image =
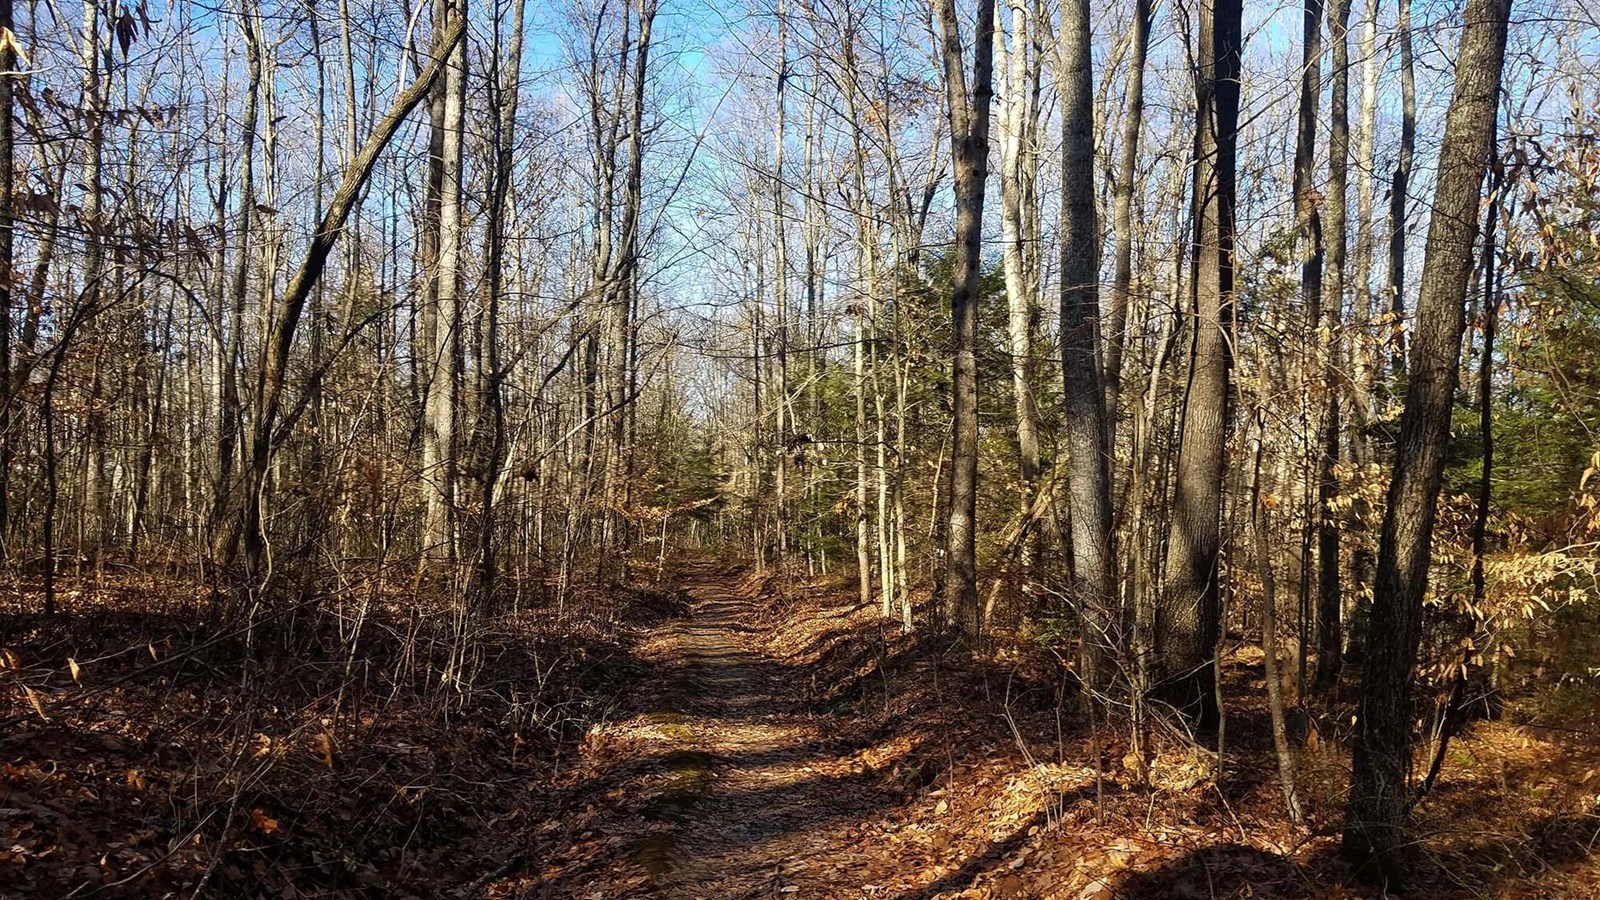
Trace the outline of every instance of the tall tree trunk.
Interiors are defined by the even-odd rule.
[[[1115,450],[1115,436],[1120,407],[1123,350],[1127,340],[1127,314],[1132,294],[1133,219],[1132,212],[1144,110],[1144,74],[1154,13],[1151,0],[1135,0],[1134,16],[1129,35],[1130,49],[1124,100],[1125,104],[1121,146],[1112,200],[1113,229],[1115,234],[1114,264],[1111,303],[1105,329],[1104,377],[1106,398],[1108,446]]]
[[[495,501],[500,471],[506,455],[506,438],[503,383],[508,373],[503,368],[500,352],[500,316],[505,283],[505,259],[507,204],[513,171],[513,157],[526,0],[511,0],[513,12],[512,32],[504,55],[495,47],[491,85],[498,115],[492,138],[493,157],[488,205],[485,307],[485,324],[481,353],[484,370],[480,385],[479,434],[481,487],[478,512],[476,602],[481,609],[492,601],[499,577],[495,527]]]
[[[86,0],[83,6],[82,43],[83,81],[82,86],[86,139],[83,179],[82,219],[86,229],[80,302],[86,310],[98,311],[105,290],[108,223],[104,214],[103,182],[105,131],[111,75],[102,24],[97,0]],[[101,402],[103,353],[96,342],[86,415],[86,474],[82,483],[83,500],[79,531],[97,556],[106,523],[104,513],[109,508],[104,482],[107,449],[106,414],[98,408]],[[99,324],[91,319],[84,322],[85,329],[94,329]]]
[[[236,254],[228,292],[227,329],[218,349],[223,356],[220,374],[216,474],[211,522],[212,553],[224,567],[235,561],[239,532],[227,515],[235,496],[234,472],[244,425],[240,383],[248,291],[251,234],[257,211],[254,162],[259,123],[259,97],[262,79],[260,15],[251,4],[241,12],[241,26],[246,46],[247,82],[243,116]],[[225,184],[221,186],[224,198],[228,190]]]
[[[627,96],[627,151],[621,229],[609,307],[607,345],[610,368],[608,375],[608,412],[611,442],[606,480],[608,546],[626,552],[630,539],[625,508],[627,504],[627,475],[632,471],[634,451],[627,426],[631,393],[630,363],[633,357],[633,309],[641,287],[639,267],[643,197],[643,163],[645,143],[645,110],[653,29],[658,0],[637,0],[638,37],[630,74],[619,69],[619,79],[627,81],[632,89]],[[623,108],[619,106],[618,117],[623,116]]]
[[[1351,371],[1356,381],[1351,411],[1352,426],[1360,426],[1369,418],[1376,370],[1372,357],[1372,325],[1377,315],[1372,288],[1375,243],[1372,231],[1374,226],[1374,177],[1378,75],[1377,27],[1378,11],[1382,0],[1366,0],[1358,52],[1362,62],[1362,91],[1359,108],[1355,154],[1355,170],[1357,174],[1355,238],[1351,279],[1354,292],[1355,334],[1357,342],[1350,348],[1354,364]],[[1364,442],[1357,438],[1352,447],[1352,455],[1364,457]]]
[[[786,89],[789,76],[787,52],[787,17],[783,0],[778,0],[775,12],[777,31],[778,54],[775,93],[773,186],[774,272],[773,283],[776,315],[777,399],[775,433],[774,509],[777,559],[780,570],[785,569],[789,537],[789,528],[787,512],[790,416],[790,387],[788,350],[790,321],[787,289],[788,267],[787,219],[785,210],[784,149],[786,126]]]
[[[1099,238],[1096,219],[1094,177],[1094,128],[1089,0],[1064,0],[1060,11],[1063,186],[1060,232],[1061,308],[1066,441],[1070,456],[1068,509],[1072,540],[1073,590],[1082,624],[1078,672],[1091,695],[1108,687],[1111,674],[1110,660],[1117,645],[1113,627],[1116,620],[1113,598],[1114,574],[1110,493],[1110,448],[1099,362]]]
[[[1448,445],[1453,394],[1456,386],[1482,184],[1492,142],[1510,13],[1510,0],[1468,0],[1456,66],[1456,81],[1445,125],[1417,305],[1417,321],[1411,348],[1411,368],[1379,545],[1370,641],[1357,720],[1342,850],[1354,863],[1389,883],[1400,882],[1413,757],[1413,685],[1428,577],[1432,531]]]
[[[1407,237],[1407,212],[1409,185],[1415,150],[1416,134],[1416,109],[1415,70],[1411,26],[1411,0],[1398,0],[1398,16],[1396,26],[1400,50],[1401,96],[1402,100],[1400,140],[1396,164],[1392,177],[1389,200],[1388,287],[1390,302],[1391,335],[1391,376],[1403,373],[1406,360],[1404,319],[1405,315],[1405,264]]]
[[[1305,439],[1307,477],[1303,499],[1305,504],[1300,537],[1300,576],[1297,580],[1297,696],[1303,700],[1306,689],[1312,601],[1310,562],[1321,514],[1311,480],[1320,470],[1321,436],[1313,437],[1312,388],[1323,381],[1325,372],[1316,363],[1321,351],[1317,339],[1322,313],[1322,286],[1324,251],[1320,202],[1313,184],[1316,167],[1317,121],[1321,96],[1322,35],[1320,30],[1325,0],[1305,0],[1303,7],[1302,56],[1292,187],[1300,262],[1300,292],[1304,314],[1301,342],[1300,422]]]
[[[15,146],[13,108],[17,62],[16,43],[13,33],[13,0],[0,0],[0,71],[0,565],[9,560],[10,512],[10,473],[13,455],[12,416],[13,373],[11,340],[15,273],[14,246]]]
[[[1319,454],[1317,512],[1318,543],[1317,662],[1315,689],[1326,692],[1337,685],[1342,663],[1340,528],[1335,501],[1338,485],[1335,469],[1339,458],[1341,395],[1345,385],[1346,360],[1342,344],[1347,246],[1347,191],[1349,158],[1348,93],[1349,73],[1348,28],[1351,0],[1334,0],[1329,10],[1328,30],[1332,48],[1329,155],[1327,189],[1325,193],[1327,241],[1323,294],[1327,335],[1324,386],[1326,394]]]
[[[1355,167],[1357,174],[1357,217],[1352,279],[1355,295],[1351,374],[1354,380],[1348,417],[1349,455],[1356,464],[1366,464],[1372,456],[1366,430],[1375,415],[1380,346],[1374,327],[1379,315],[1372,280],[1376,243],[1374,233],[1374,185],[1378,72],[1377,35],[1378,10],[1382,0],[1367,0],[1359,52],[1363,61],[1362,86]],[[1358,656],[1364,652],[1365,598],[1372,571],[1372,554],[1368,544],[1364,520],[1365,502],[1358,497],[1348,521],[1361,530],[1350,558],[1351,591],[1347,595],[1343,627],[1347,653]]]
[[[866,366],[867,320],[863,306],[855,317],[856,334],[853,343],[853,367],[855,402],[854,431],[855,493],[854,524],[859,602],[864,606],[871,603],[873,578],[868,499],[869,493],[869,481],[867,457]],[[863,251],[860,269],[864,270],[871,264],[866,262],[867,254]],[[865,216],[860,225],[865,230]],[[867,240],[864,230],[860,240]],[[863,197],[858,202],[865,202]]]
[[[956,215],[954,272],[951,303],[953,325],[952,374],[953,423],[944,591],[946,606],[954,611],[966,635],[976,640],[982,632],[982,611],[977,590],[976,541],[976,510],[978,471],[978,375],[976,361],[977,315],[980,296],[981,227],[988,163],[994,27],[994,0],[977,0],[972,87],[969,93],[955,0],[934,0],[941,37],[941,51],[954,173]]]
[[[438,222],[437,255],[431,278],[432,284],[430,341],[425,348],[430,358],[424,408],[423,459],[426,505],[422,544],[425,557],[454,560],[455,552],[456,423],[462,338],[461,275],[463,244],[462,190],[466,57],[464,43],[455,43],[438,88],[440,95],[434,105],[439,117],[434,129],[438,145],[436,165]],[[466,16],[465,0],[436,0],[436,27],[441,33]]]
[[[1033,547],[1035,527],[1027,518],[1033,506],[1041,470],[1041,457],[1033,346],[1038,329],[1039,310],[1030,265],[1037,235],[1029,231],[1027,172],[1037,155],[1035,123],[1031,116],[1031,87],[1035,79],[1031,59],[1027,12],[1020,0],[1011,0],[1010,39],[997,47],[1002,57],[1003,93],[998,121],[1001,149],[1001,204],[1002,264],[1008,303],[1008,325],[1021,490],[1019,498],[1024,532],[1022,543]]]
[[[1203,726],[1215,722],[1212,657],[1220,624],[1219,549],[1231,358],[1229,344],[1234,308],[1233,256],[1236,152],[1242,41],[1240,0],[1203,0],[1200,7],[1196,81],[1196,125],[1194,175],[1195,238],[1193,260],[1190,363],[1177,464],[1177,477],[1163,589],[1156,615],[1156,641],[1164,693],[1178,708],[1196,712]]]
[[[1272,734],[1286,810],[1291,823],[1299,824],[1302,815],[1297,795],[1293,755],[1288,740],[1278,655],[1276,581],[1272,566],[1268,508],[1262,496],[1261,482],[1265,427],[1265,410],[1258,404],[1255,415],[1255,433],[1252,443],[1252,464],[1250,482],[1251,519],[1253,527],[1255,561],[1262,586],[1261,611],[1261,646],[1264,657],[1264,678],[1267,690]]]

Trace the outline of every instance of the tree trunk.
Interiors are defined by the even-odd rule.
[[[1037,154],[1035,126],[1030,114],[1031,87],[1036,77],[1029,57],[1028,18],[1020,0],[1011,0],[1010,40],[1000,44],[1004,90],[998,120],[1001,149],[1001,202],[1002,264],[1008,303],[1008,324],[1020,478],[1019,505],[1024,516],[1032,509],[1041,469],[1039,418],[1035,387],[1034,343],[1038,329],[1039,310],[1030,266],[1037,235],[1029,231],[1027,172]],[[1024,519],[1022,544],[1033,547],[1035,526]],[[1031,561],[1032,553],[1025,550],[1022,558]]]
[[[1133,235],[1132,203],[1135,192],[1144,103],[1144,72],[1154,12],[1150,0],[1136,0],[1130,35],[1131,45],[1125,89],[1125,106],[1121,148],[1112,200],[1115,241],[1112,297],[1105,330],[1106,344],[1104,367],[1106,397],[1108,444],[1114,448],[1121,393],[1123,349],[1127,340],[1126,329],[1127,311],[1131,300]]]
[[[479,476],[482,480],[477,523],[478,538],[475,601],[481,609],[492,601],[499,577],[495,528],[495,499],[506,448],[503,383],[508,374],[502,367],[500,351],[500,314],[505,282],[505,258],[507,202],[513,171],[513,156],[526,0],[513,0],[513,28],[505,54],[495,53],[491,83],[498,115],[492,138],[493,157],[488,205],[485,316],[479,420]]]
[[[12,413],[13,378],[11,336],[13,320],[14,246],[15,145],[13,112],[17,57],[15,41],[12,37],[14,0],[0,0],[0,34],[8,38],[0,49],[0,565],[9,560],[10,488],[10,473],[13,456]]]
[[[1262,586],[1261,611],[1261,646],[1264,657],[1264,678],[1267,690],[1272,734],[1286,810],[1291,824],[1300,824],[1301,812],[1297,796],[1293,756],[1288,742],[1278,658],[1276,581],[1272,567],[1268,509],[1262,497],[1261,476],[1265,427],[1265,411],[1258,405],[1254,433],[1250,490],[1251,516],[1254,533],[1255,560]]]
[[[262,79],[260,17],[253,8],[245,9],[240,26],[245,38],[248,74],[242,128],[239,222],[236,253],[228,297],[228,326],[217,348],[223,357],[220,372],[216,469],[212,515],[209,524],[212,553],[224,567],[235,560],[239,530],[227,517],[230,504],[234,502],[234,472],[244,424],[242,412],[240,362],[242,358],[249,271],[251,227],[257,214],[254,163],[259,114],[259,95]]]
[[[1231,358],[1229,344],[1234,305],[1233,257],[1236,147],[1242,41],[1240,0],[1204,0],[1200,7],[1196,86],[1196,134],[1194,172],[1195,240],[1193,258],[1190,364],[1177,464],[1177,478],[1166,564],[1166,578],[1156,617],[1156,639],[1163,692],[1176,707],[1197,714],[1202,726],[1215,723],[1212,656],[1220,623],[1220,591],[1218,565]]]
[[[1317,515],[1318,541],[1317,662],[1315,690],[1328,691],[1337,685],[1342,665],[1340,526],[1334,501],[1339,487],[1335,470],[1339,456],[1341,397],[1346,381],[1342,343],[1347,245],[1347,191],[1349,154],[1348,99],[1349,66],[1348,27],[1351,0],[1334,0],[1329,10],[1328,30],[1332,46],[1332,74],[1330,94],[1330,135],[1327,189],[1325,194],[1327,235],[1326,266],[1322,291],[1327,335],[1324,387],[1326,394],[1319,453]]]
[[[1061,10],[1061,76],[1063,187],[1061,226],[1061,309],[1066,440],[1070,456],[1068,509],[1072,541],[1073,598],[1077,603],[1082,625],[1078,672],[1091,696],[1110,685],[1111,660],[1118,644],[1114,631],[1116,619],[1113,598],[1114,572],[1109,473],[1110,451],[1106,421],[1105,396],[1099,370],[1099,238],[1096,222],[1094,183],[1094,135],[1089,0],[1064,0]]]
[[[1452,403],[1457,380],[1482,182],[1491,146],[1505,52],[1510,0],[1468,0],[1456,67],[1456,81],[1445,126],[1417,306],[1417,321],[1411,348],[1411,369],[1380,540],[1368,655],[1358,716],[1343,844],[1344,854],[1366,871],[1392,884],[1400,881],[1413,746],[1413,679],[1428,580],[1432,531],[1448,445]]]
[[[994,0],[978,0],[972,85],[969,95],[955,0],[934,0],[941,37],[941,51],[954,173],[956,220],[954,272],[951,302],[953,324],[952,373],[953,424],[944,589],[946,606],[954,611],[967,637],[979,639],[982,628],[982,611],[977,590],[976,541],[976,511],[978,468],[978,375],[976,361],[977,314],[980,297],[981,227],[988,163],[994,24]]]
[[[1409,184],[1416,143],[1416,111],[1415,70],[1411,28],[1411,0],[1398,0],[1398,18],[1395,26],[1399,41],[1402,106],[1400,142],[1390,190],[1388,287],[1390,300],[1391,346],[1391,376],[1403,373],[1406,361],[1404,317],[1405,260],[1407,237],[1407,211]]]
[[[1303,702],[1306,689],[1312,601],[1310,565],[1321,513],[1311,479],[1322,469],[1320,432],[1313,438],[1312,387],[1325,381],[1326,371],[1319,366],[1320,346],[1317,339],[1322,313],[1322,285],[1324,254],[1320,201],[1312,185],[1316,168],[1317,120],[1321,95],[1322,34],[1320,29],[1325,0],[1305,0],[1303,7],[1302,59],[1292,186],[1300,261],[1300,293],[1304,315],[1301,340],[1300,424],[1306,437],[1304,508],[1300,538],[1300,570],[1297,582],[1297,697]]]
[[[439,89],[442,97],[436,102],[439,118],[435,130],[439,137],[438,172],[438,237],[436,266],[431,274],[433,284],[431,341],[426,348],[430,358],[423,427],[423,475],[427,487],[423,542],[424,556],[435,559],[455,560],[456,423],[462,338],[461,273],[463,244],[462,191],[466,54],[464,45],[458,42],[451,51]],[[436,0],[436,23],[441,32],[466,15],[464,0]]]

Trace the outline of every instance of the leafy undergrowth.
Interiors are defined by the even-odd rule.
[[[615,590],[575,599],[564,616],[544,607],[489,616],[464,631],[448,604],[425,591],[372,589],[290,609],[264,608],[251,628],[218,626],[207,593],[193,585],[129,576],[68,586],[61,617],[38,617],[38,593],[13,588],[0,602],[0,896],[415,897],[475,894],[547,813],[540,789],[561,769],[589,724],[606,716],[640,673],[630,647],[652,624],[683,611],[682,597],[671,593]]]

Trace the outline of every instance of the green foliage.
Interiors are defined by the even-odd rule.
[[[1561,531],[1577,484],[1600,435],[1600,366],[1596,366],[1600,345],[1600,286],[1548,277],[1531,283],[1517,308],[1509,310],[1498,360],[1493,405],[1495,448],[1493,493],[1496,506],[1554,532]],[[1477,426],[1476,376],[1464,377],[1455,417],[1456,426],[1446,478],[1447,491],[1474,494],[1482,469],[1482,437]]]

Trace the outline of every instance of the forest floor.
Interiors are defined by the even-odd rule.
[[[929,632],[902,634],[837,578],[781,585],[735,564],[691,560],[669,575],[666,588],[612,590],[564,612],[521,610],[479,634],[473,704],[454,707],[436,690],[450,642],[404,612],[413,595],[371,605],[356,673],[342,654],[308,654],[256,670],[235,634],[222,641],[168,585],[85,590],[69,596],[69,616],[47,621],[0,602],[0,790],[0,897],[96,897],[883,898],[1373,897],[1336,858],[1345,753],[1335,736],[1305,745],[1299,759],[1308,826],[1285,825],[1264,715],[1259,651],[1229,658],[1228,766],[1219,781],[1213,757],[1165,739],[1146,786],[1131,783],[1120,738],[1081,729],[1059,661],[1033,644],[972,654]],[[1543,726],[1530,717],[1477,725],[1455,742],[1439,785],[1418,810],[1414,897],[1600,897],[1599,710],[1588,705]],[[169,596],[171,608],[130,611],[134,597]]]
[[[1064,708],[1058,668],[1043,654],[1012,651],[973,656],[925,635],[904,635],[854,600],[846,585],[809,585],[779,597],[739,567],[704,564],[683,568],[679,583],[692,602],[689,616],[664,624],[639,650],[653,675],[634,714],[591,729],[568,785],[586,800],[580,815],[547,822],[522,871],[491,886],[492,896],[608,899],[645,896],[693,898],[1063,898],[1368,897],[1380,894],[1354,880],[1335,853],[1343,749],[1307,749],[1303,789],[1312,818],[1309,829],[1284,825],[1263,710],[1240,703],[1233,711],[1233,757],[1221,786],[1208,758],[1174,745],[1152,767],[1153,789],[1134,786],[1121,764],[1126,746],[1093,745]],[[1600,867],[1589,853],[1600,834],[1595,788],[1582,785],[1600,764],[1600,748],[1569,736],[1486,723],[1457,742],[1450,771],[1418,820],[1430,843],[1419,857],[1413,894],[1430,897],[1600,897]],[[1233,660],[1229,681],[1242,696],[1260,696],[1259,652]],[[1097,750],[1107,762],[1100,773],[1090,764]]]

